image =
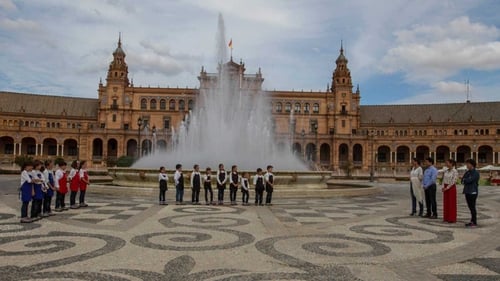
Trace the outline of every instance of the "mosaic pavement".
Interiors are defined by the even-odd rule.
[[[384,184],[385,194],[372,197],[320,199],[276,199],[273,207],[242,206],[158,206],[153,199],[122,195],[98,196],[90,191],[88,208],[68,211],[32,224],[18,224],[18,205],[15,192],[17,177],[0,176],[0,280],[257,280],[496,280],[500,280],[500,188],[482,188],[479,203],[479,229],[464,229],[463,224],[469,217],[463,198],[459,196],[459,223],[453,224],[408,216],[408,187],[403,184]],[[173,193],[169,190],[166,197],[171,200]]]

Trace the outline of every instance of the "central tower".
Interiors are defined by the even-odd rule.
[[[360,96],[359,85],[354,93],[352,90],[353,86],[350,71],[348,67],[348,61],[344,54],[343,46],[341,43],[340,53],[336,61],[336,69],[333,71],[331,89],[333,96],[333,103],[330,104],[330,112],[333,111],[333,115],[335,131],[336,134],[347,135],[356,134],[356,131],[359,127]]]

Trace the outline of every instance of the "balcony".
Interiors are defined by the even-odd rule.
[[[110,104],[110,109],[113,110],[118,110],[119,108],[120,107],[116,104],[112,104],[111,106]]]

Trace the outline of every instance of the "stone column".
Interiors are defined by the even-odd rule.
[[[37,144],[36,142],[35,149],[35,156],[38,156],[39,152],[38,148],[39,146],[38,142]]]
[[[44,155],[43,154],[43,144],[44,143],[40,144],[40,156]]]
[[[63,157],[64,155],[64,145],[65,144],[61,145],[61,155],[59,156]]]

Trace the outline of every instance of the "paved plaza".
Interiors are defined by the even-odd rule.
[[[280,198],[277,191],[274,206],[267,207],[245,206],[207,206],[177,205],[160,206],[156,204],[156,192],[151,197],[125,194],[101,195],[89,189],[88,208],[68,211],[32,224],[19,224],[19,204],[16,192],[18,176],[0,176],[0,280],[108,280],[112,281],[159,280],[407,280],[500,280],[500,187],[481,187],[478,203],[480,228],[472,229],[463,228],[470,216],[460,193],[457,224],[448,224],[441,221],[409,216],[409,192],[406,183],[380,184],[385,193],[369,197],[318,199],[311,198],[295,199]],[[170,203],[175,191],[170,190],[166,193]]]

